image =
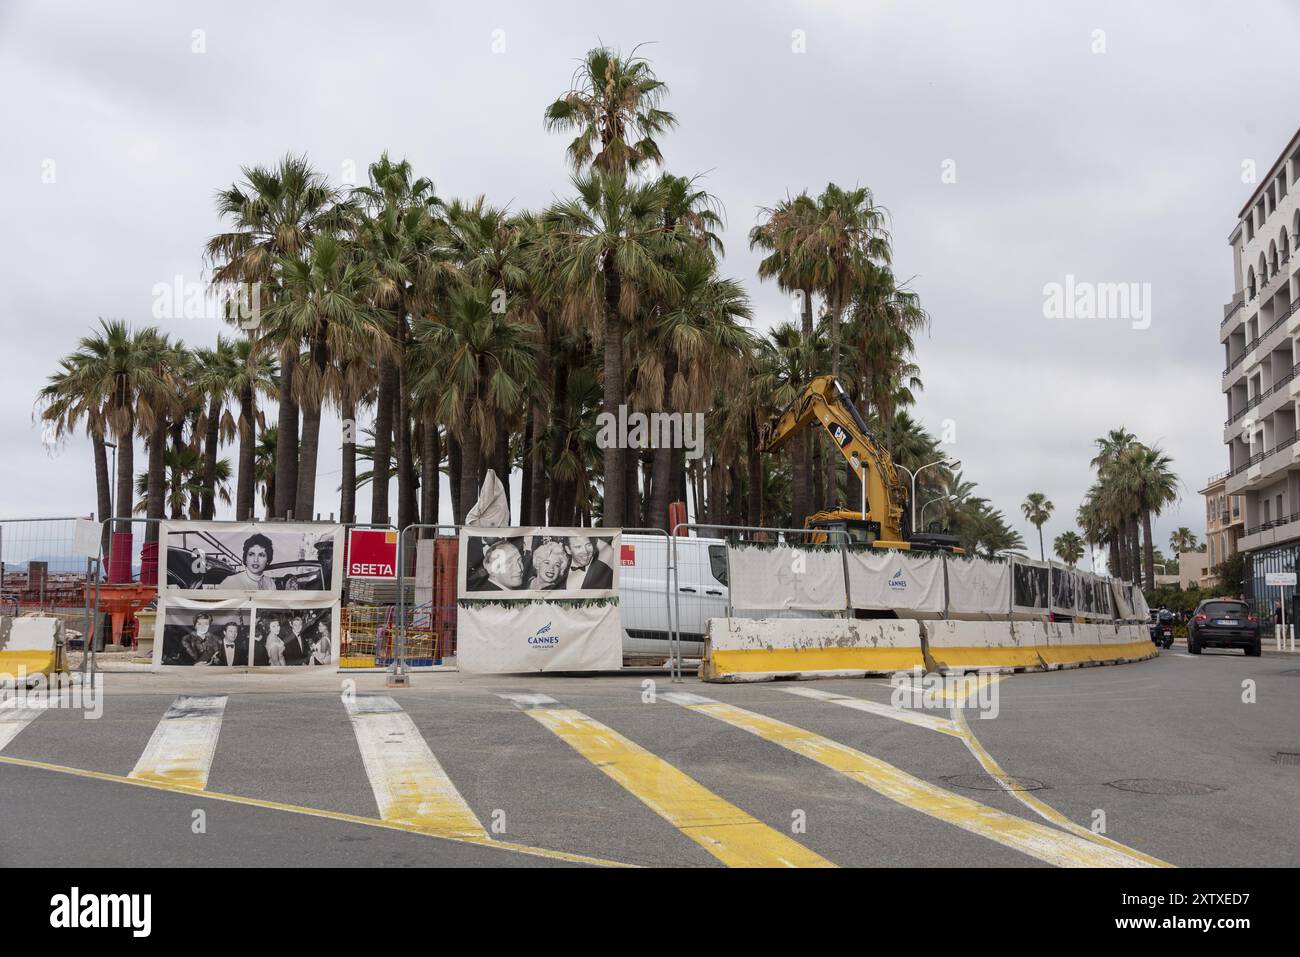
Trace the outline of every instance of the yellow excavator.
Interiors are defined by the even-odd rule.
[[[759,445],[763,452],[775,452],[800,430],[815,420],[825,429],[853,471],[862,478],[863,498],[861,510],[842,508],[818,512],[806,518],[805,527],[818,533],[812,536],[813,542],[825,542],[833,531],[845,535],[849,541],[881,548],[960,551],[957,536],[941,533],[916,533],[911,531],[906,488],[900,481],[889,453],[874,439],[854,404],[833,376],[825,375],[814,379],[794,402],[760,430]]]

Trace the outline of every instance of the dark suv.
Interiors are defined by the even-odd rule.
[[[1259,656],[1261,652],[1261,640],[1259,618],[1245,602],[1231,599],[1211,599],[1199,603],[1189,624],[1188,651],[1192,654],[1200,654],[1204,647],[1242,648],[1247,656]]]

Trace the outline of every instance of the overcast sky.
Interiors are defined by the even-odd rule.
[[[761,329],[791,316],[775,287],[758,282],[745,238],[759,207],[828,182],[867,185],[891,214],[897,275],[912,279],[933,321],[917,352],[925,386],[915,413],[936,433],[952,419],[964,473],[1035,542],[1018,509],[1027,491],[1044,491],[1058,506],[1045,539],[1068,529],[1089,482],[1093,438],[1120,424],[1170,453],[1183,483],[1182,502],[1156,523],[1158,545],[1181,523],[1204,535],[1203,481],[1227,466],[1218,325],[1233,288],[1228,236],[1253,186],[1242,181],[1242,161],[1255,160],[1262,176],[1298,126],[1292,99],[1300,16],[1288,2],[1188,3],[473,3],[2,3],[0,7],[0,80],[5,148],[0,150],[0,316],[4,330],[0,517],[87,513],[95,507],[89,443],[81,438],[49,452],[32,417],[34,396],[57,362],[100,316],[149,324],[155,283],[201,279],[201,246],[217,228],[212,193],[239,178],[239,167],[305,151],[335,181],[388,150],[434,180],[443,198],[478,195],[513,208],[537,207],[566,192],[565,138],[543,131],[543,108],[567,87],[578,56],[599,41],[626,49],[643,41],[681,125],[661,142],[668,169],[704,178],[727,212],[725,272],[747,284]],[[1070,275],[1080,282],[1151,284],[1151,321],[1045,318],[1044,286]],[[337,450],[323,446],[318,504],[337,509]],[[173,319],[165,327],[192,346],[213,341],[219,322]]]

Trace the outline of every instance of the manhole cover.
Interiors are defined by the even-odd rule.
[[[997,791],[1007,789],[1017,791],[1034,791],[1044,789],[1048,786],[1042,781],[1028,777],[1008,775],[1006,788],[998,779],[986,773],[947,775],[942,780],[954,787],[965,789],[988,791]]]
[[[1275,763],[1279,765],[1300,766],[1300,753],[1282,752],[1277,752],[1274,757]]]
[[[1108,782],[1109,786],[1120,790],[1137,793],[1156,795],[1182,795],[1191,796],[1212,793],[1222,789],[1212,786],[1193,782],[1162,779],[1124,779]]]

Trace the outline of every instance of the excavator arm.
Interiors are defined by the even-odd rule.
[[[834,377],[828,375],[815,378],[794,402],[760,430],[759,443],[762,451],[775,452],[800,430],[814,420],[821,424],[856,474],[864,474],[868,520],[879,522],[881,540],[900,542],[904,540],[903,519],[905,494],[890,456],[872,437],[856,408]]]

